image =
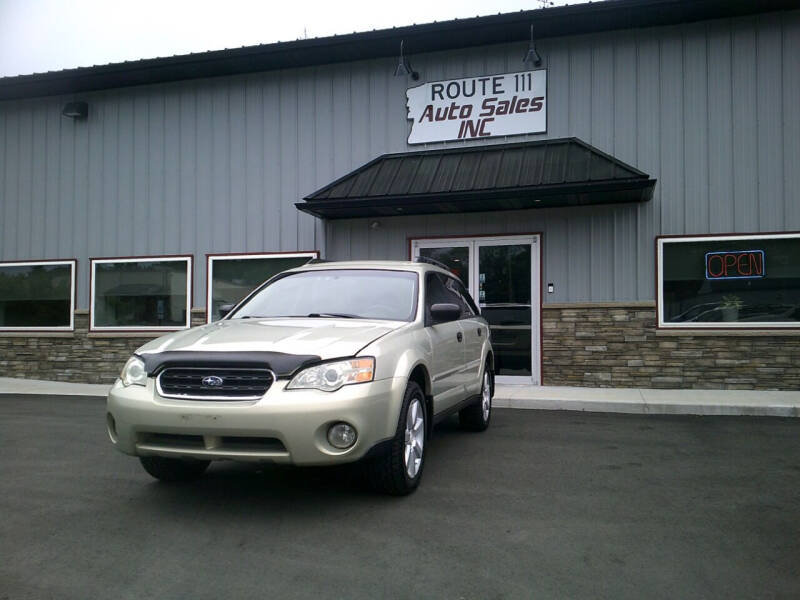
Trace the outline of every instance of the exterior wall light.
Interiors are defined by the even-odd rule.
[[[85,119],[88,115],[88,103],[83,101],[76,102],[70,102],[65,105],[62,110],[62,116],[74,119]]]
[[[533,25],[530,26],[530,36],[529,47],[522,62],[529,68],[536,67],[540,67],[542,64],[542,59],[536,49],[533,33]]]
[[[404,45],[404,41],[401,39],[399,62],[394,74],[395,77],[410,76],[412,80],[417,81],[419,78],[419,72],[414,71],[409,61],[405,58],[403,53]]]

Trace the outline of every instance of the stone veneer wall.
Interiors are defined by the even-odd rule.
[[[655,326],[655,308],[651,302],[628,305],[608,304],[545,305],[543,312],[543,384],[548,385],[565,385],[611,387],[748,389],[800,390],[800,332],[780,335],[766,333],[727,335],[657,334]],[[0,377],[11,377],[87,383],[112,383],[124,363],[136,349],[154,336],[136,337],[88,333],[88,315],[86,311],[76,311],[74,333],[45,336],[0,334]],[[204,309],[192,309],[192,323],[197,326],[206,322]]]
[[[658,388],[800,390],[800,332],[726,332],[722,333],[657,331],[654,303],[637,303],[629,305],[605,304],[544,305],[542,321],[543,341],[543,385]]]
[[[0,334],[0,377],[8,377],[84,383],[113,383],[124,364],[136,349],[158,335],[125,335],[88,332],[88,311],[80,310],[75,312],[75,331],[71,333],[47,334]],[[205,324],[205,309],[192,309],[192,326]]]

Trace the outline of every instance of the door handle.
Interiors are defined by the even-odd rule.
[[[477,333],[479,337],[482,336],[482,330],[483,329],[479,328],[477,329]]]
[[[458,342],[462,342],[463,338],[463,336],[461,332],[458,332],[457,335],[457,340]]]

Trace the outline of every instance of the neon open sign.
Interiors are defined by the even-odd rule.
[[[763,250],[744,250],[742,251],[731,251],[711,252],[705,253],[706,273],[706,279],[714,280],[763,278],[765,274],[765,254]]]

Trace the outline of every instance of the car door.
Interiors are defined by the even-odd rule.
[[[434,324],[429,310],[433,304],[442,303],[458,304],[458,298],[445,287],[443,276],[436,273],[428,273],[425,280],[425,329],[429,337],[432,349],[431,366],[432,389],[434,397],[434,414],[444,411],[461,401],[465,395],[463,380],[464,354],[463,332],[460,320]]]
[[[456,278],[449,278],[445,285],[458,296],[462,307],[462,317],[461,322],[463,334],[464,352],[464,365],[461,378],[465,387],[468,396],[480,393],[482,383],[483,347],[489,335],[488,325],[480,315],[479,310],[461,281]]]

